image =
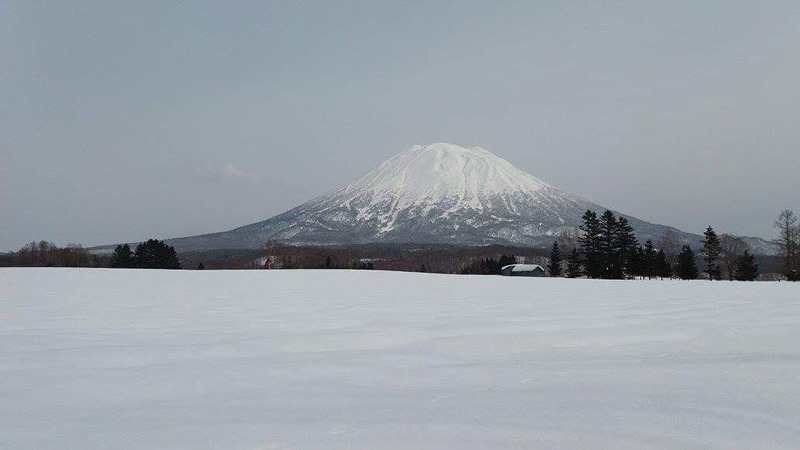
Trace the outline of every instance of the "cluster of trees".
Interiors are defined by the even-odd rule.
[[[500,275],[502,267],[517,263],[516,255],[504,254],[497,259],[493,257],[481,258],[474,259],[459,270],[460,274]]]
[[[65,247],[60,247],[53,243],[45,240],[31,242],[15,252],[11,252],[3,256],[2,265],[9,266],[34,267],[104,267],[107,262],[105,257],[91,254],[79,244],[69,244]]]
[[[577,277],[583,274],[591,278],[612,279],[622,279],[633,274],[633,270],[639,271],[640,262],[637,257],[639,253],[638,244],[632,227],[625,217],[616,217],[612,212],[607,210],[599,218],[594,211],[587,210],[582,217],[583,222],[580,227],[582,233],[579,238],[579,248],[573,249],[568,258],[567,277]]]
[[[723,269],[726,269],[728,280],[753,281],[758,277],[759,267],[749,250],[749,246],[740,239],[729,235],[718,236],[710,225],[704,232],[703,246],[701,253],[705,268],[705,272],[710,280],[722,280]]]
[[[321,267],[327,269],[339,269],[362,270],[374,270],[374,263],[371,261],[349,260],[345,265],[340,264],[334,259],[330,256],[326,256],[323,266]]]
[[[128,244],[118,245],[112,254],[98,254],[89,252],[79,244],[69,244],[65,247],[60,247],[53,243],[45,240],[29,243],[17,251],[3,255],[0,259],[0,265],[5,266],[30,267],[83,267],[104,268],[108,267],[131,268],[160,268],[177,269],[182,268],[175,249],[161,241],[151,239],[139,244],[133,252]]]
[[[137,245],[136,249],[133,252],[128,244],[121,244],[116,247],[110,258],[110,267],[119,268],[146,268],[169,269],[180,269],[181,265],[177,253],[173,247],[160,240],[150,239]]]
[[[575,278],[585,275],[590,278],[609,279],[622,279],[630,277],[665,278],[676,276],[682,279],[697,279],[700,275],[696,256],[690,246],[684,245],[671,264],[670,257],[663,247],[671,246],[672,238],[666,236],[659,250],[651,240],[640,246],[626,217],[617,217],[610,211],[605,211],[599,218],[594,211],[587,210],[583,217],[577,244],[567,256],[565,276]],[[712,281],[722,279],[723,266],[727,272],[729,279],[754,280],[758,275],[758,265],[744,241],[729,235],[718,236],[710,225],[704,233],[702,256],[705,272]],[[551,250],[548,271],[551,276],[562,276],[562,259],[560,247],[556,240]]]
[[[644,246],[637,246],[629,257],[629,263],[630,275],[639,277],[656,278],[670,278],[673,274],[672,268],[663,249],[657,250],[652,240],[647,240]]]

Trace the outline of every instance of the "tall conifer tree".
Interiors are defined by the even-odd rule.
[[[573,249],[568,256],[567,261],[566,277],[571,278],[577,278],[582,275],[581,270],[581,257],[579,252],[577,249]]]
[[[129,268],[134,267],[134,257],[133,253],[130,248],[131,247],[127,244],[121,244],[117,246],[112,254],[110,259],[110,263],[111,267],[116,268]]]
[[[759,265],[755,262],[755,257],[746,250],[745,250],[742,256],[740,257],[736,272],[736,279],[740,281],[753,281],[758,277],[759,269]]]
[[[614,214],[610,210],[606,210],[600,218],[601,248],[601,278],[610,279],[622,278],[621,271],[621,267],[618,233],[618,223]]]
[[[704,233],[702,256],[705,263],[705,268],[710,280],[721,280],[721,267],[719,263],[721,251],[720,241],[716,233],[710,225]]]
[[[554,241],[551,250],[548,268],[551,277],[560,277],[562,272],[562,258],[559,246],[557,241]]]
[[[588,209],[582,217],[583,222],[580,228],[582,234],[579,239],[580,247],[584,257],[584,270],[586,275],[591,278],[600,278],[602,274],[601,248],[602,242],[600,222],[595,212]]]
[[[631,261],[635,258],[635,254],[638,243],[633,228],[625,217],[619,217],[616,224],[614,236],[615,244],[615,249],[616,255],[613,257],[616,263],[616,271],[614,278],[624,278],[626,274],[631,274]]]
[[[692,280],[697,279],[699,275],[699,271],[696,265],[696,258],[694,253],[688,245],[684,245],[678,256],[678,262],[675,269],[676,274],[682,279],[687,280]]]
[[[662,278],[672,278],[672,268],[669,263],[668,259],[664,250],[660,249],[656,255],[656,260],[655,264],[656,270],[657,275]]]
[[[657,274],[656,263],[657,253],[654,246],[653,242],[651,240],[647,240],[644,247],[644,261],[643,265],[644,269],[644,275],[650,278],[654,278]]]
[[[628,264],[628,273],[636,277],[645,275],[644,263],[645,259],[644,254],[644,250],[641,246],[637,246],[634,250],[630,252]]]

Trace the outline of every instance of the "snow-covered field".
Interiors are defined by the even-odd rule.
[[[334,271],[161,271],[52,269],[0,269],[0,448],[734,448],[797,448],[800,442],[800,284],[654,281],[616,282]]]

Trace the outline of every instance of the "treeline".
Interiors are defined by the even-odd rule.
[[[375,261],[370,258],[360,257],[357,253],[343,249],[336,249],[320,247],[299,251],[295,248],[269,242],[265,247],[265,256],[256,260],[253,264],[253,268],[276,269],[337,269],[360,270],[375,270]]]
[[[606,210],[599,218],[594,211],[587,210],[583,217],[577,244],[566,257],[566,268],[562,264],[562,258],[558,241],[554,241],[548,266],[550,276],[565,276],[569,278],[585,277],[598,279],[663,278],[697,279],[702,275],[694,250],[687,244],[682,245],[679,253],[675,254],[665,247],[676,247],[675,239],[667,235],[662,240],[662,248],[657,248],[652,240],[647,240],[642,246],[638,243],[633,230],[625,217],[616,217],[613,212]],[[740,239],[729,235],[723,235],[721,239],[710,225],[704,233],[703,246],[700,251],[705,275],[711,280],[721,280],[724,269],[729,280],[753,281],[759,276],[759,266],[746,243]]]
[[[184,253],[180,254],[182,261],[186,267],[199,267],[201,263],[204,268],[218,270],[265,269],[359,269],[368,270],[375,269],[385,255],[379,256],[373,251],[365,251],[339,247],[297,246],[268,242],[263,249],[218,249]],[[419,264],[414,267],[419,269]]]
[[[515,255],[503,254],[497,259],[491,257],[476,258],[472,260],[466,265],[459,270],[458,274],[498,275],[501,274],[502,267],[513,264],[517,264],[517,259]]]
[[[668,229],[657,243],[650,239],[640,245],[626,218],[607,210],[600,216],[589,209],[583,216],[579,230],[571,229],[557,238],[549,252],[543,249],[494,245],[482,247],[467,247],[439,244],[359,244],[347,246],[295,246],[269,242],[262,250],[222,249],[178,254],[173,247],[153,238],[132,248],[127,244],[118,245],[111,254],[99,254],[90,252],[77,243],[61,247],[47,241],[32,242],[15,252],[0,254],[0,266],[64,267],[180,268],[182,259],[188,268],[235,269],[365,269],[474,274],[498,274],[503,266],[521,261],[545,267],[548,275],[556,277],[612,279],[639,278],[657,278],[753,280],[759,277],[760,265],[766,266],[767,279],[787,279],[800,282],[800,226],[793,210],[783,210],[775,222],[779,236],[772,242],[780,248],[780,256],[760,255],[757,261],[745,240],[729,234],[718,235],[711,226],[705,230],[701,248],[693,249],[685,242],[679,242],[675,232]]]
[[[27,244],[17,251],[5,254],[0,257],[0,266],[10,267],[107,267],[108,261],[108,256],[91,254],[79,244],[69,244],[64,247],[60,247],[53,243],[45,240],[33,241]]]
[[[542,257],[547,254],[541,249],[493,245],[481,247],[465,247],[446,244],[359,244],[339,247],[295,246],[268,242],[261,257],[251,257],[249,264],[235,266],[237,268],[292,269],[324,269],[328,268],[357,270],[364,269],[455,274],[456,273],[499,273],[499,268],[505,265],[517,262],[517,258],[533,259]],[[232,261],[221,261],[207,253],[201,255],[181,255],[194,261],[205,257],[206,267],[223,268],[223,264],[232,269]]]
[[[0,256],[0,266],[13,267],[80,267],[103,268],[150,268],[181,269],[180,260],[174,248],[161,241],[155,239],[151,239],[138,245],[133,252],[128,244],[119,244],[111,254],[98,254],[90,252],[79,244],[69,244],[65,247],[60,247],[53,243],[45,240],[29,243],[17,251]]]

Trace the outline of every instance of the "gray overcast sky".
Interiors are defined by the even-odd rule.
[[[772,222],[782,208],[800,209],[800,1],[688,1],[358,2],[324,1],[291,2],[39,1],[0,1],[0,249],[13,251],[34,238],[91,245],[220,231],[267,218],[355,178],[412,144],[445,141],[467,146],[480,145],[548,182],[616,210],[697,233],[710,223],[719,231],[773,237]]]

